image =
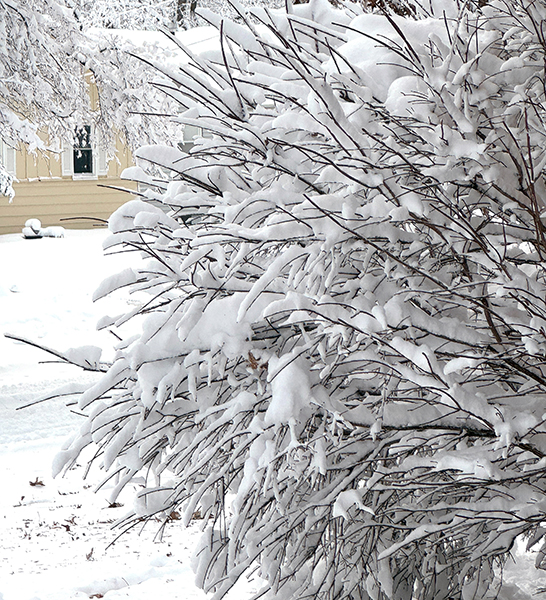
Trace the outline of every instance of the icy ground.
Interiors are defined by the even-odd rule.
[[[111,545],[119,533],[111,524],[125,513],[131,501],[130,494],[120,497],[120,506],[109,506],[107,489],[94,493],[99,474],[93,473],[83,481],[83,465],[63,478],[51,480],[51,462],[61,443],[80,423],[81,417],[71,412],[61,400],[48,401],[23,410],[16,409],[70,382],[81,383],[93,381],[94,374],[84,374],[78,369],[53,363],[38,364],[52,359],[42,352],[0,336],[0,600],[69,600],[79,598],[192,600],[206,598],[205,594],[195,588],[190,559],[202,524],[197,520],[186,530],[175,520],[167,530],[162,541],[156,539],[157,528],[152,522],[142,531],[134,529]],[[59,350],[90,344],[104,346],[110,345],[109,334],[95,331],[96,322],[105,314],[115,315],[124,312],[135,300],[121,293],[93,304],[90,297],[103,278],[132,264],[134,259],[127,255],[103,256],[101,244],[108,232],[102,230],[88,231],[66,231],[66,237],[25,240],[19,235],[0,236],[0,334],[11,333]],[[509,561],[505,571],[505,585],[499,600],[526,600],[546,598],[546,593],[533,594],[537,589],[546,588],[546,574],[533,569],[534,555],[522,552],[520,547],[514,561]],[[230,594],[230,600],[247,600],[258,587],[258,582],[245,582]]]

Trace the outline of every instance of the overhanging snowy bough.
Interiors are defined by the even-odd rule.
[[[98,444],[97,458],[117,481],[112,500],[133,477],[148,475],[127,526],[139,519],[183,510],[187,522],[199,510],[206,533],[195,560],[199,584],[220,599],[244,573],[258,572],[271,598],[484,598],[492,594],[505,557],[520,533],[541,545],[544,506],[546,305],[543,165],[546,161],[542,79],[545,46],[536,26],[546,15],[546,4],[518,1],[435,18],[419,10],[415,19],[364,13],[353,3],[336,10],[322,0],[299,6],[289,16],[258,10],[242,24],[221,22],[222,46],[219,53],[176,71],[164,70],[165,90],[180,101],[183,121],[210,132],[187,154],[175,148],[142,148],[139,157],[171,174],[143,199],[130,202],[110,219],[111,247],[136,248],[149,261],[104,284],[98,296],[122,285],[149,292],[149,301],[109,324],[114,326],[137,314],[146,315],[140,336],[120,343],[117,357],[104,380],[84,394],[79,405],[92,411],[80,438],[61,453],[57,466],[69,465],[89,442]],[[145,201],[160,200],[166,212]]]

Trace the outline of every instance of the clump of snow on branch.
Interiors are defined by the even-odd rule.
[[[364,12],[358,4],[313,0],[286,13],[256,9],[232,23],[204,10],[201,16],[220,28],[220,47],[177,67],[157,65],[165,78],[165,89],[179,105],[179,123],[200,127],[205,134],[188,153],[174,147],[144,147],[138,154],[140,168],[129,172],[142,180],[147,163],[154,168],[144,200],[130,202],[111,217],[109,248],[139,250],[148,263],[107,281],[97,295],[125,286],[150,296],[129,315],[102,323],[120,324],[136,315],[146,316],[140,336],[122,341],[106,377],[82,395],[80,406],[91,413],[78,438],[65,448],[55,467],[70,466],[87,444],[98,444],[97,459],[116,483],[111,501],[134,477],[147,477],[125,526],[142,517],[161,516],[167,521],[174,508],[203,515],[204,538],[195,560],[198,583],[220,600],[243,574],[257,572],[264,580],[264,593],[276,598],[484,598],[517,536],[524,534],[543,548],[546,372],[546,251],[544,166],[546,159],[543,71],[546,49],[541,35],[546,3],[520,0],[464,9],[449,0],[414,8],[414,17]]]

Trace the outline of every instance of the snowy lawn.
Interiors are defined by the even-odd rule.
[[[25,240],[19,235],[0,236],[0,512],[0,600],[66,600],[74,598],[140,599],[161,598],[189,600],[207,597],[195,585],[190,561],[202,523],[196,520],[187,530],[174,520],[161,541],[155,538],[160,524],[149,523],[143,531],[134,529],[113,544],[120,532],[112,529],[112,523],[125,514],[131,502],[130,494],[120,499],[121,506],[109,506],[107,489],[93,493],[101,474],[94,471],[85,482],[83,465],[63,478],[51,479],[51,463],[65,438],[80,424],[82,418],[69,410],[61,400],[48,401],[23,410],[16,409],[67,384],[92,382],[97,376],[72,367],[50,362],[53,358],[38,350],[5,338],[3,333],[11,333],[59,350],[85,345],[111,346],[110,334],[96,331],[96,322],[106,314],[116,315],[125,311],[136,300],[120,294],[93,304],[90,297],[103,278],[128,266],[136,258],[125,255],[103,256],[102,242],[108,234],[105,230],[67,231],[64,239]],[[234,590],[231,598],[249,598],[253,586],[245,583],[245,589]]]
[[[115,507],[108,504],[108,488],[94,493],[100,474],[92,471],[88,479],[83,481],[83,465],[64,478],[53,480],[50,475],[52,461],[62,442],[81,423],[81,417],[71,412],[61,400],[48,401],[23,410],[16,409],[68,383],[91,383],[97,375],[50,362],[47,354],[1,336],[0,341],[0,593],[0,600],[66,600],[74,598],[139,599],[159,598],[187,600],[205,598],[205,594],[194,587],[191,557],[202,523],[197,520],[186,530],[175,519],[161,540],[157,539],[159,523],[149,523],[144,530],[135,529],[114,542],[120,531],[112,529],[112,523],[124,515],[131,502],[130,489]],[[107,347],[111,342],[108,333],[96,332],[95,325],[101,316],[123,313],[135,300],[121,293],[93,304],[90,297],[103,278],[126,267],[136,259],[127,255],[103,256],[101,243],[108,234],[103,230],[67,231],[65,239],[24,240],[20,235],[0,236],[0,333],[11,333],[60,350],[89,344]],[[515,561],[509,561],[505,573],[506,584],[500,598],[507,600],[530,600],[537,588],[546,587],[546,576],[533,569],[533,555],[519,552]],[[230,593],[230,599],[245,600],[258,588],[258,582],[245,582]]]

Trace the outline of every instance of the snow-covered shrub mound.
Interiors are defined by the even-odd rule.
[[[150,301],[107,323],[120,324],[135,314],[147,315],[140,336],[120,342],[117,357],[103,380],[83,395],[80,405],[92,412],[77,441],[62,454],[67,466],[88,443],[98,444],[103,465],[118,482],[113,496],[137,475],[148,479],[137,498],[134,519],[184,510],[187,522],[199,509],[206,532],[195,562],[199,584],[221,598],[240,576],[257,569],[271,598],[401,599],[484,598],[501,562],[519,534],[531,535],[531,544],[542,544],[545,495],[546,324],[544,167],[546,159],[543,20],[546,16],[546,2],[491,2],[474,12],[457,10],[455,0],[414,20],[386,14],[365,14],[353,3],[335,9],[324,0],[314,0],[287,15],[258,9],[242,25],[204,15],[221,29],[222,49],[176,69],[164,69],[166,91],[180,102],[182,122],[208,132],[188,155],[177,148],[143,147],[139,158],[157,167],[146,201],[132,201],[112,216],[110,247],[137,249],[150,259],[144,268],[130,270],[104,284],[103,293],[121,286],[150,291]]]

